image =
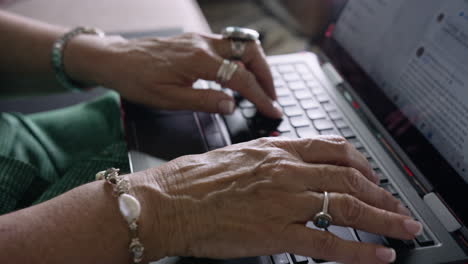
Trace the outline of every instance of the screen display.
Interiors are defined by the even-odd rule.
[[[468,64],[463,62],[468,62],[468,0],[443,1],[431,0],[360,0],[348,1],[334,29],[332,37],[324,40],[322,47],[327,55],[395,140],[436,189],[466,223],[468,214],[459,200],[468,195]]]
[[[463,178],[468,183],[468,1],[462,0],[447,1],[429,0],[415,0],[411,1],[399,0],[362,0],[360,1],[350,1],[344,10],[334,32],[336,40],[349,52],[354,59],[374,80],[384,92],[401,110],[420,131],[452,165]]]

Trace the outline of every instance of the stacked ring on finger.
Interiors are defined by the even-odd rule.
[[[241,60],[243,56],[247,42],[253,41],[257,42],[259,39],[259,33],[253,29],[237,27],[227,27],[223,29],[222,34],[223,38],[231,40],[231,46],[232,54],[231,59],[236,60]]]
[[[237,64],[231,61],[225,59],[222,63],[218,70],[216,77],[217,82],[222,85],[224,85],[231,80],[232,77],[238,68]]]

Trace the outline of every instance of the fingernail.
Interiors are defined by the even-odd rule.
[[[376,250],[376,254],[377,258],[384,262],[391,263],[395,261],[396,259],[396,253],[394,249],[390,248],[377,248]]]
[[[423,231],[423,227],[421,223],[410,219],[408,219],[404,221],[404,225],[407,231],[412,234],[416,236],[421,235]]]
[[[401,204],[399,204],[397,209],[397,213],[401,214],[402,215],[411,216],[411,214],[409,210],[404,206]]]
[[[232,114],[234,110],[235,106],[233,101],[229,100],[222,100],[218,103],[218,107],[219,113],[227,115]]]
[[[274,113],[275,117],[280,118],[281,118],[283,114],[282,113],[281,109],[277,106],[274,105],[274,111],[275,111]]]

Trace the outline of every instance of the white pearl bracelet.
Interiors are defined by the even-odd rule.
[[[143,258],[144,248],[138,236],[138,221],[141,211],[141,206],[138,200],[133,196],[129,194],[130,185],[128,179],[119,175],[119,169],[112,168],[96,173],[96,180],[105,180],[113,186],[114,195],[118,196],[118,202],[120,211],[123,216],[129,225],[131,239],[129,249],[133,256],[133,263],[141,263]]]

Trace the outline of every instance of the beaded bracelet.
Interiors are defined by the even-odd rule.
[[[138,236],[138,220],[141,210],[141,206],[138,200],[133,196],[129,194],[130,184],[127,178],[118,174],[120,169],[112,168],[96,173],[96,180],[105,180],[113,186],[114,193],[118,198],[119,208],[121,213],[128,223],[130,232],[131,242],[130,240],[129,250],[133,256],[133,263],[141,263],[143,258],[144,248]]]
[[[78,83],[69,78],[64,69],[63,57],[63,53],[69,41],[73,38],[81,34],[91,34],[96,35],[100,37],[105,37],[105,33],[99,29],[82,27],[77,27],[65,34],[54,42],[52,49],[51,58],[52,67],[55,73],[56,79],[61,85],[69,90],[76,91],[83,90]]]

